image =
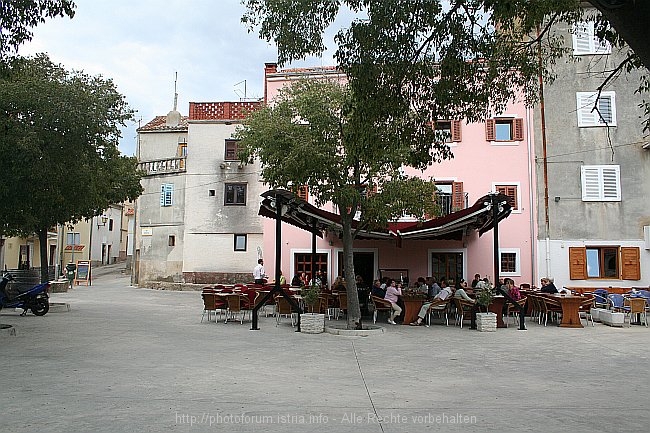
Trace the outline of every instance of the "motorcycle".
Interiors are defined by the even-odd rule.
[[[13,276],[8,273],[4,273],[0,282],[0,310],[5,307],[10,308],[22,308],[24,311],[20,314],[24,317],[29,309],[35,316],[44,316],[49,310],[49,296],[48,291],[50,287],[50,282],[41,283],[35,286],[30,289],[15,296],[11,296],[6,290],[9,282],[13,280]]]

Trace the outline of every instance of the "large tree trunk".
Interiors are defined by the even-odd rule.
[[[353,241],[351,223],[351,217],[342,216],[343,240],[343,254],[345,262],[345,276],[348,305],[347,318],[347,329],[354,329],[360,328],[361,324],[361,317],[360,308],[356,284],[356,277],[354,268],[353,253]]]
[[[630,47],[641,60],[646,69],[650,70],[650,45],[647,40],[647,28],[650,21],[650,1],[636,1],[628,0],[623,7],[616,8],[606,7],[607,3],[612,3],[605,0],[600,1],[594,0],[589,2],[599,10],[602,14],[622,37]]]
[[[38,232],[39,243],[41,278],[41,283],[49,281],[48,262],[48,256],[47,229],[39,229]]]

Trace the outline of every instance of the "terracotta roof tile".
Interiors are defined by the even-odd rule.
[[[167,126],[166,123],[167,116],[157,116],[146,124],[138,129],[138,131],[162,131],[169,130],[167,131],[183,129],[183,130],[187,130],[188,126],[188,116],[181,116],[181,121],[179,125],[175,126]]]

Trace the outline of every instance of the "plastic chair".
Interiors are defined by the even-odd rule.
[[[647,299],[641,297],[625,299],[624,304],[624,311],[629,317],[629,322],[631,327],[633,315],[638,314],[640,322],[645,324],[646,327],[648,327],[647,316]]]
[[[609,309],[616,312],[624,312],[624,308],[625,298],[623,295],[619,294],[609,294],[608,297],[609,305]]]
[[[608,308],[608,298],[609,292],[605,289],[596,289],[593,293],[595,300],[594,299],[595,305],[593,305],[597,308]]]
[[[581,319],[584,317],[588,324],[590,319],[593,327],[594,323],[593,317],[591,313],[591,309],[596,305],[596,299],[595,295],[588,296],[582,301],[579,307],[579,315]]]

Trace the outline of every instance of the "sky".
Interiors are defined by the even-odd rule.
[[[277,61],[277,48],[272,44],[260,39],[256,32],[249,33],[241,18],[246,8],[237,0],[77,0],[75,17],[50,19],[33,29],[34,38],[19,49],[21,56],[47,52],[52,61],[70,70],[82,70],[91,75],[113,80],[119,92],[125,96],[131,108],[137,110],[136,119],[123,130],[119,148],[125,155],[135,155],[136,129],[139,121],[143,126],[157,115],[165,115],[173,108],[175,76],[177,72],[178,111],[187,116],[190,102],[237,101],[244,97],[259,98],[263,96],[263,63]],[[326,36],[326,46],[330,49],[320,58],[309,58],[285,67],[334,65],[332,56],[335,49],[331,29]]]

